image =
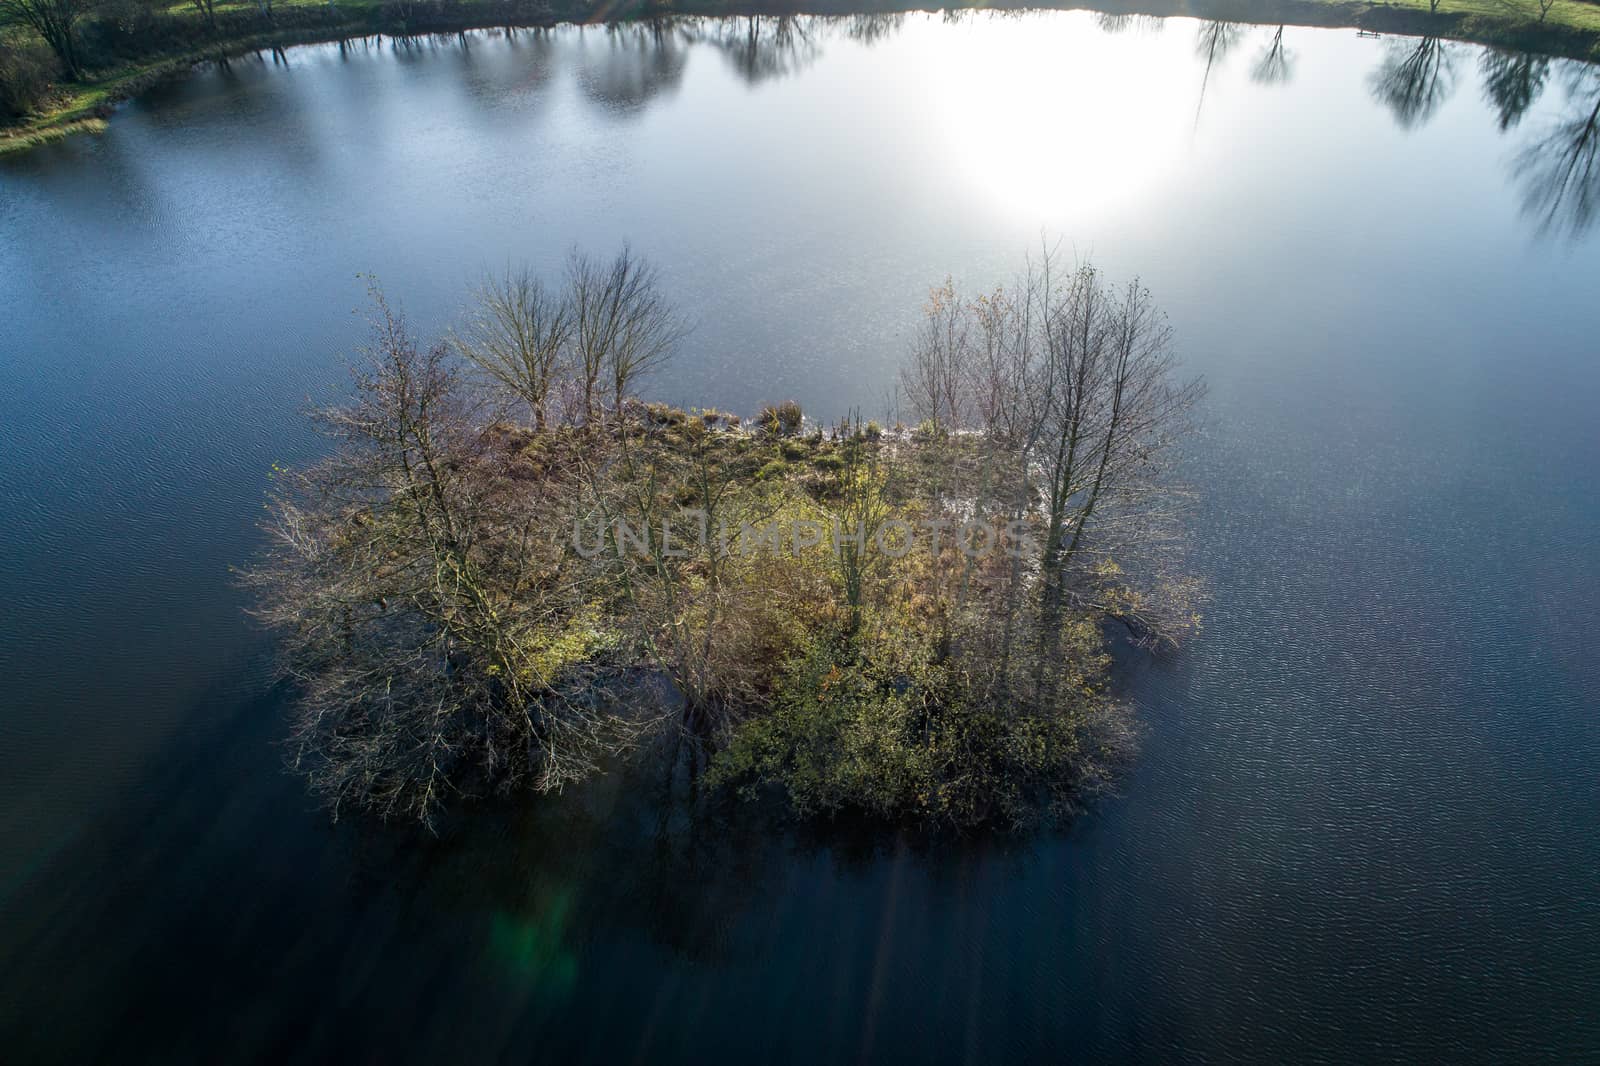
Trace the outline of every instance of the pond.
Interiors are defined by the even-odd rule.
[[[126,105],[107,131],[0,161],[0,543],[0,743],[0,1028],[9,1061],[870,1061],[1551,1059],[1600,1057],[1600,387],[1595,70],[1444,42],[1359,36],[1353,31],[1040,13],[672,23],[327,44],[211,69]],[[1172,655],[1128,658],[1119,677],[1146,733],[1140,757],[1111,796],[1058,835],[942,844],[687,820],[671,783],[640,766],[559,798],[473,804],[440,836],[326,818],[283,767],[284,704],[229,568],[251,559],[270,465],[305,460],[321,447],[297,414],[341,391],[370,272],[426,335],[448,327],[474,277],[515,260],[553,271],[574,244],[604,253],[626,241],[653,261],[697,326],[656,396],[739,411],[791,397],[821,418],[884,409],[928,288],[948,275],[970,290],[1005,282],[1044,241],[1147,284],[1169,314],[1185,364],[1211,387],[1183,472],[1196,491],[1191,559],[1210,589],[1204,631]]]

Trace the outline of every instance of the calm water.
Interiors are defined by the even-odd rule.
[[[199,76],[126,107],[107,134],[0,161],[0,752],[0,1054],[8,1061],[616,1061],[1552,1059],[1600,1059],[1600,378],[1600,238],[1583,227],[1600,175],[1581,133],[1600,93],[1593,73],[1552,64],[1531,110],[1501,116],[1520,69],[1472,49],[1288,28],[1283,69],[1272,61],[1273,27],[1101,23],[1082,15],[683,27],[316,47]],[[251,557],[267,467],[315,452],[296,409],[342,388],[341,354],[359,340],[360,272],[373,270],[427,332],[447,325],[472,275],[515,258],[553,266],[575,242],[603,252],[626,239],[657,262],[700,325],[660,394],[737,410],[791,396],[822,416],[880,406],[927,287],[947,274],[974,288],[1003,280],[1047,231],[1121,277],[1139,271],[1169,311],[1188,365],[1212,383],[1188,475],[1200,492],[1193,558],[1214,592],[1205,632],[1178,654],[1126,670],[1149,737],[1121,792],[1061,836],[1009,846],[795,836],[749,820],[697,825],[647,766],[554,801],[479,806],[438,841],[401,829],[328,823],[281,768],[282,705],[227,568]]]

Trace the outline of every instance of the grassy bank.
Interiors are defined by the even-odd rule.
[[[0,126],[0,153],[28,148],[79,131],[99,131],[116,104],[164,80],[184,75],[198,64],[277,47],[366,36],[435,33],[499,26],[546,26],[558,23],[641,18],[656,14],[714,15],[870,13],[920,9],[918,5],[854,0],[773,0],[741,3],[724,0],[681,0],[660,5],[524,0],[344,0],[336,5],[323,0],[278,0],[268,18],[253,0],[226,0],[215,7],[215,30],[191,2],[144,10],[139,19],[103,16],[87,23],[82,33],[89,38],[90,71],[80,83],[62,79],[27,116]],[[1600,59],[1600,2],[1558,0],[1543,14],[1538,0],[1442,0],[1430,11],[1429,0],[1393,0],[1387,3],[1308,0],[1103,0],[1090,4],[964,4],[976,7],[1032,7],[1321,27],[1355,27],[1385,33],[1440,37],[1581,59]],[[0,26],[0,42],[41,48],[30,29],[15,23]]]

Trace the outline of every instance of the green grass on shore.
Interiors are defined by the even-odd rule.
[[[1540,25],[1540,11],[1536,0],[1443,0],[1438,7],[1438,15],[1508,21],[1536,26]],[[1564,27],[1600,34],[1600,5],[1579,0],[1557,0],[1542,22],[1551,27]],[[1373,8],[1407,9],[1423,13],[1430,13],[1428,0],[1392,0],[1392,2],[1371,4]]]
[[[219,22],[256,28],[197,49],[180,47],[94,73],[84,82],[62,84],[48,109],[0,129],[0,154],[32,147],[77,132],[103,130],[112,106],[163,80],[183,75],[198,63],[268,48],[380,33],[441,32],[507,24],[534,25],[618,15],[636,7],[632,4],[597,4],[592,0],[556,0],[556,6],[530,7],[508,20],[506,0],[457,0],[447,8],[417,4],[424,17],[402,22],[396,4],[375,0],[278,0],[274,3],[276,26],[264,29],[254,0],[222,0],[217,6]],[[1347,0],[1091,0],[1087,3],[962,0],[949,6],[1030,7],[1315,26],[1352,26],[1407,35],[1430,35],[1583,59],[1600,59],[1600,0],[1557,0],[1542,18],[1538,0],[1441,0],[1430,10],[1430,0],[1389,0],[1380,4]],[[861,0],[678,0],[669,10],[683,14],[835,14],[927,9],[932,5]],[[198,33],[202,18],[193,3],[181,0],[165,7],[166,13]],[[20,26],[0,24],[0,34],[15,37],[32,32]]]

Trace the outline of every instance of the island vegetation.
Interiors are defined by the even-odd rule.
[[[1171,457],[1202,387],[1179,376],[1168,325],[1147,291],[1045,250],[1011,283],[969,298],[947,283],[934,289],[900,378],[907,419],[813,421],[793,402],[774,403],[751,418],[640,401],[636,393],[690,336],[650,266],[626,251],[606,262],[575,253],[559,285],[517,270],[485,280],[461,326],[434,344],[419,344],[400,311],[373,287],[372,342],[356,363],[350,400],[314,412],[334,442],[327,459],[302,470],[275,469],[267,554],[245,576],[261,617],[278,631],[285,672],[296,692],[292,761],[331,808],[430,821],[456,796],[524,788],[549,792],[593,774],[642,738],[669,733],[686,750],[690,772],[715,795],[777,795],[802,816],[848,811],[954,827],[1027,825],[1059,817],[1103,785],[1133,744],[1133,721],[1109,682],[1110,640],[1121,633],[1136,646],[1173,645],[1196,626],[1196,590],[1181,566],[1183,494],[1171,478]]]
[[[546,27],[562,22],[641,20],[655,24],[672,17],[714,16],[787,17],[803,14],[837,17],[888,15],[907,9],[902,4],[832,0],[636,0],[626,5],[598,5],[586,0],[231,0],[0,0],[0,152],[28,147],[78,131],[100,129],[115,103],[157,82],[183,74],[198,64],[310,42],[458,32],[483,27]],[[1099,0],[1090,4],[1043,5],[1095,9],[1112,21],[1140,16],[1191,16],[1225,27],[1247,22],[1282,25],[1349,26],[1429,38],[1467,40],[1519,51],[1593,60],[1600,45],[1600,7],[1589,0],[1399,0],[1378,4],[1330,0]],[[1004,3],[1001,10],[1035,6]]]

